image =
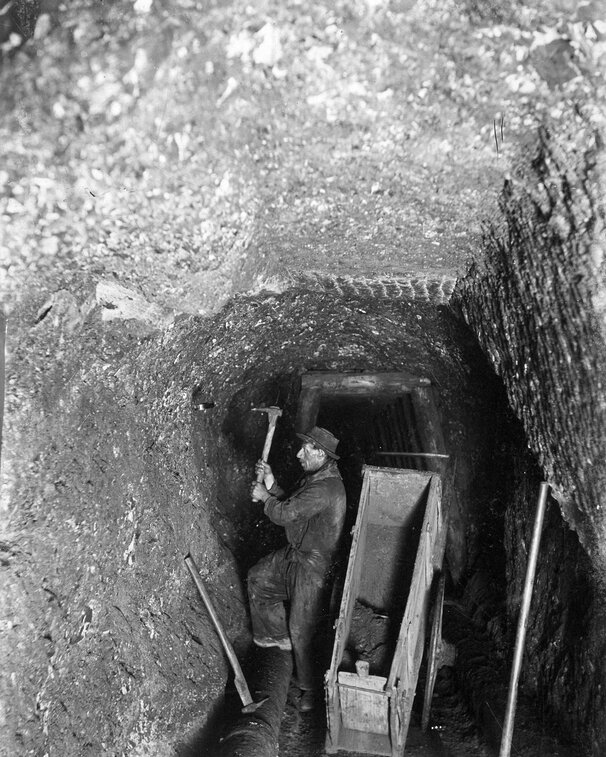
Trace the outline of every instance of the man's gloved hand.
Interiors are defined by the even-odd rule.
[[[255,481],[251,487],[251,497],[253,502],[259,501],[264,502],[271,496],[268,491],[265,485],[261,483]]]
[[[258,460],[255,467],[255,472],[258,479],[261,474],[263,475],[262,481],[267,489],[268,491],[272,488],[275,483],[275,478],[273,474],[271,466],[266,462],[262,460]]]

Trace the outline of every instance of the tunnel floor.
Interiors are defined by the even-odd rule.
[[[492,728],[479,724],[458,677],[461,673],[455,667],[443,666],[438,673],[432,703],[430,724],[426,734],[421,729],[420,701],[424,687],[426,670],[423,665],[412,713],[411,722],[403,754],[412,757],[495,757],[499,754],[500,715],[492,710]],[[325,709],[323,700],[311,713],[300,713],[296,705],[298,691],[291,681],[280,725],[277,757],[331,757],[325,748],[327,731]],[[503,671],[486,643],[486,638],[465,615],[458,602],[447,601],[444,610],[444,637],[455,642],[465,639],[475,648],[476,685],[490,692],[489,713],[494,701],[505,697],[507,681],[503,678]],[[512,755],[519,757],[584,757],[576,746],[561,743],[555,738],[548,722],[540,722],[533,701],[521,696],[517,705]],[[193,757],[199,755],[232,754],[218,749],[217,741],[234,730],[233,723],[242,722],[241,704],[232,685],[228,687],[226,700],[212,744],[206,743],[201,751],[181,751],[178,757]],[[273,657],[267,649],[263,651],[260,670],[257,650],[253,649],[244,662],[246,676],[255,683],[261,678],[270,677],[284,663],[283,659]],[[362,752],[338,750],[336,757],[362,757]],[[241,754],[236,748],[233,754]]]
[[[444,666],[438,672],[432,702],[430,722],[426,734],[421,729],[421,707],[426,675],[426,659],[424,658],[412,712],[411,722],[403,755],[414,757],[494,757],[499,754],[500,739],[502,732],[502,717],[507,690],[509,671],[498,658],[486,634],[475,625],[458,602],[447,598],[444,607],[443,638],[460,647],[462,639],[472,650],[473,678],[476,689],[484,692],[486,700],[479,717],[469,700],[469,692],[460,680],[472,671],[466,668],[471,659],[458,660],[454,667]],[[536,702],[520,692],[516,708],[513,744],[511,754],[518,757],[585,757],[577,746],[563,743],[554,735],[553,726],[548,719],[542,720],[536,709]],[[292,686],[281,724],[278,757],[330,757],[325,748],[326,722],[324,707],[319,707],[311,713],[299,713],[291,697],[297,696]],[[337,757],[361,757],[361,752],[338,750]]]

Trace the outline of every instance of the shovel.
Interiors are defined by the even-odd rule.
[[[212,604],[211,599],[196,565],[189,552],[184,559],[187,566],[201,596],[226,653],[234,673],[234,683],[243,705],[242,713],[251,713],[257,710],[268,699],[266,698],[257,703],[253,702],[252,698],[241,667],[237,659],[234,649],[225,632],[218,616]]]

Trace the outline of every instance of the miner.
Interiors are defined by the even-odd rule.
[[[319,633],[330,595],[332,578],[343,530],[346,508],[346,497],[343,482],[336,463],[339,457],[335,452],[339,441],[330,431],[316,426],[305,434],[296,434],[303,441],[297,457],[303,470],[303,476],[295,490],[287,496],[278,485],[269,464],[257,461],[256,472],[261,481],[253,484],[251,490],[252,500],[264,502],[264,512],[272,522],[285,528],[287,546],[269,554],[250,569],[247,577],[254,643],[261,647],[274,647],[293,651],[297,684],[301,692],[298,704],[300,711],[310,711],[315,705],[321,688],[322,674],[314,649],[314,638]]]

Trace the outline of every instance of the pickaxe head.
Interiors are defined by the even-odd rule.
[[[251,408],[254,411],[267,413],[268,419],[268,428],[261,458],[264,462],[267,462],[273,437],[276,427],[278,418],[282,415],[282,410],[276,406],[267,407]],[[263,480],[263,472],[257,474],[257,479],[259,482]]]
[[[251,411],[262,412],[267,413],[269,421],[275,420],[282,415],[282,409],[276,406],[271,406],[267,407],[253,407]]]

